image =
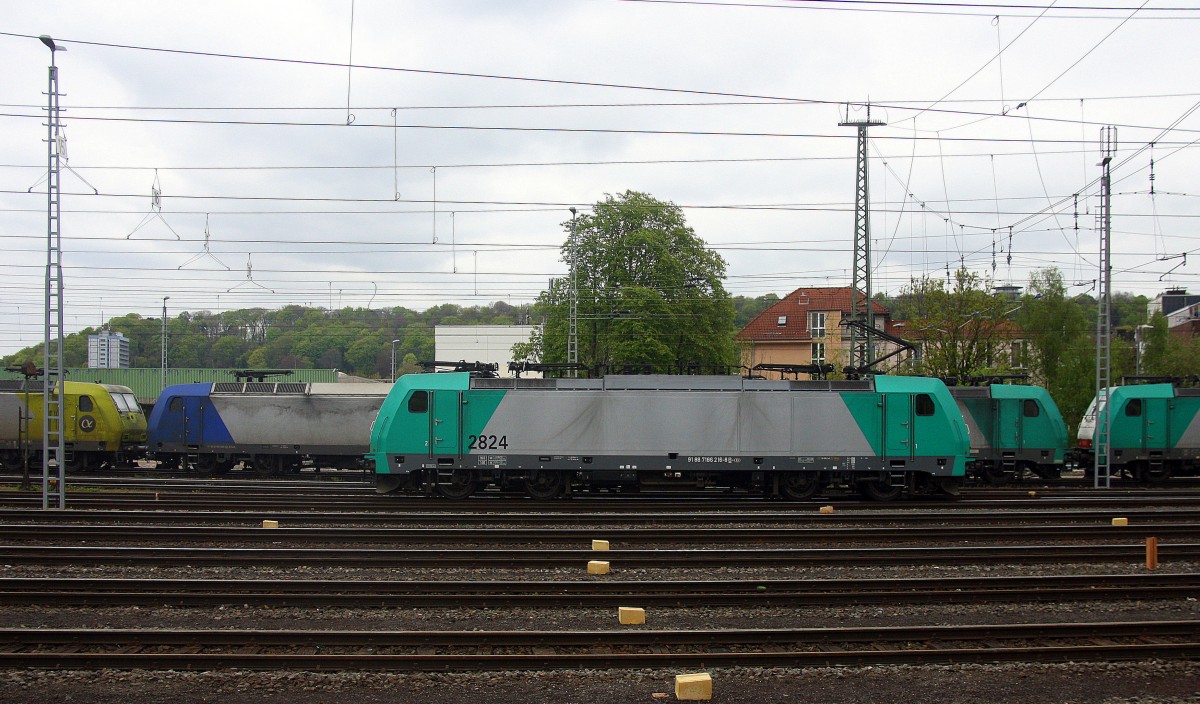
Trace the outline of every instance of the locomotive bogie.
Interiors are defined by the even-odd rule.
[[[642,488],[735,489],[801,499],[830,486],[849,486],[883,499],[900,492],[940,485],[921,477],[941,477],[950,489],[965,470],[966,433],[958,410],[941,381],[913,378],[884,378],[860,382],[780,382],[722,377],[610,377],[594,380],[553,380],[471,379],[466,373],[403,376],[381,410],[371,441],[380,491],[407,489],[460,496],[487,486],[521,489],[535,497],[555,497],[575,490]]]

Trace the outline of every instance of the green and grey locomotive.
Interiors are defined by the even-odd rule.
[[[779,381],[720,376],[610,376],[600,379],[474,379],[468,373],[411,374],[400,378],[385,401],[373,427],[370,448],[380,492],[417,491],[461,498],[491,486],[546,499],[593,488],[730,488],[801,500],[832,487],[854,489],[875,500],[891,500],[903,494],[955,494],[964,475],[969,447],[967,430],[960,411],[943,381],[928,378],[880,376],[860,381]]]
[[[1064,466],[1068,434],[1066,424],[1057,406],[1045,388],[1030,385],[993,383],[983,386],[950,387],[950,392],[958,403],[969,432],[971,448],[970,472],[986,483],[997,484],[1020,478],[1027,473],[1043,479],[1058,479]]]

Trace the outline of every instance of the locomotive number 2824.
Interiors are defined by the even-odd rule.
[[[494,449],[508,449],[507,435],[468,435],[469,448],[481,450]]]

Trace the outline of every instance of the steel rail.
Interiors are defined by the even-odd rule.
[[[349,511],[433,512],[450,510],[467,513],[500,512],[528,512],[531,507],[563,513],[589,512],[601,508],[608,512],[669,511],[676,512],[736,510],[806,511],[824,502],[869,512],[946,508],[991,510],[1035,507],[1085,508],[1200,506],[1200,493],[1146,490],[1116,494],[1084,493],[1078,496],[1039,492],[1032,498],[1025,492],[1016,492],[930,501],[866,502],[847,496],[822,497],[806,502],[790,502],[717,494],[706,496],[683,495],[669,498],[661,495],[632,499],[625,495],[575,495],[568,500],[552,501],[532,501],[523,497],[494,494],[461,500],[380,495],[361,492],[304,492],[290,495],[286,492],[190,492],[175,490],[124,492],[71,492],[73,508],[103,509],[192,510],[201,509],[254,510],[278,510],[282,508],[339,508]],[[3,491],[0,495],[0,506],[17,507],[37,505],[37,495]]]
[[[159,525],[149,534],[145,526],[36,524],[0,524],[0,540],[54,544],[99,541],[209,543],[364,544],[395,546],[434,545],[460,546],[562,544],[587,545],[597,536],[624,547],[683,543],[756,545],[773,544],[808,546],[850,542],[885,542],[890,545],[908,542],[936,543],[972,541],[983,542],[1118,540],[1151,537],[1180,539],[1200,537],[1200,523],[1147,523],[1116,527],[1093,516],[1094,523],[1025,525],[931,525],[892,527],[734,527],[557,528],[478,527],[448,528],[344,527],[282,528]]]
[[[0,509],[0,522],[27,525],[87,525],[102,522],[143,525],[214,524],[258,524],[264,516],[280,520],[283,525],[315,524],[367,524],[378,526],[444,524],[478,526],[521,524],[618,524],[622,525],[678,523],[696,524],[745,523],[772,523],[802,525],[892,524],[989,525],[1041,521],[1097,521],[1108,523],[1116,513],[1112,510],[1024,510],[982,511],[947,507],[936,511],[850,512],[823,514],[810,510],[796,511],[661,513],[619,513],[600,511],[585,514],[547,511],[527,512],[457,512],[453,511],[395,512],[290,511],[275,507],[252,512],[189,510],[142,510],[76,509],[54,510]],[[1131,525],[1172,521],[1186,522],[1200,519],[1200,512],[1187,509],[1121,509],[1119,515],[1128,518]]]
[[[92,578],[52,577],[0,578],[0,595],[7,604],[39,604],[112,606],[252,604],[278,606],[336,605],[344,607],[451,606],[627,605],[631,604],[746,606],[947,603],[1156,599],[1190,598],[1200,589],[1200,573],[1158,573],[1147,574],[869,579],[668,580],[648,581],[605,579],[568,581],[456,580],[368,580]]]
[[[71,668],[215,669],[219,668],[349,670],[468,670],[555,669],[567,667],[620,668],[691,665],[716,666],[820,666],[865,664],[1027,661],[1031,662],[1168,658],[1193,658],[1200,654],[1200,621],[1143,621],[1139,622],[826,629],[775,629],[719,631],[652,631],[502,632],[193,631],[0,629],[0,667]],[[574,650],[567,653],[495,653],[504,648]],[[429,648],[455,649],[460,652],[428,654]],[[775,648],[770,650],[746,651],[747,646]],[[677,652],[659,652],[667,646]]]
[[[0,563],[8,565],[51,565],[274,566],[319,565],[362,568],[409,567],[477,567],[510,568],[535,567],[581,567],[599,555],[618,567],[786,566],[809,565],[919,565],[1067,563],[1140,563],[1146,554],[1144,544],[1104,544],[1100,545],[1008,545],[917,547],[673,549],[621,549],[602,552],[580,549],[465,549],[443,548],[412,549],[394,548],[253,548],[0,545]],[[1159,559],[1164,563],[1200,560],[1200,543],[1159,543]]]

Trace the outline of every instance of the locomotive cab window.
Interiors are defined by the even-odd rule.
[[[1038,403],[1032,399],[1026,399],[1023,403],[1023,416],[1031,418],[1038,417],[1040,414],[1040,409]]]
[[[923,393],[915,395],[915,412],[917,416],[933,416],[935,412],[935,405],[932,397],[928,394]]]
[[[178,413],[183,410],[184,403],[182,397],[175,396],[170,399],[168,405],[168,412]]]
[[[428,409],[428,392],[423,390],[419,390],[413,392],[408,401],[408,409],[410,413],[425,413]]]
[[[1125,411],[1125,415],[1131,417],[1137,417],[1142,415],[1142,399],[1131,399],[1126,406]]]
[[[82,412],[92,412],[94,409],[94,404],[92,398],[89,396],[79,396],[78,409]]]

